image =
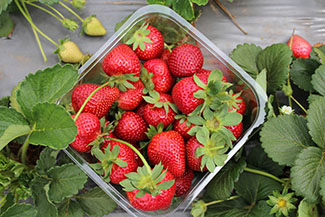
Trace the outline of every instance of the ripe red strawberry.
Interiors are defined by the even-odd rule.
[[[173,129],[176,131],[181,134],[185,141],[188,141],[192,136],[188,134],[188,132],[191,128],[195,126],[194,124],[190,123],[190,126],[187,126],[186,121],[186,120],[181,123],[181,119],[178,119],[174,122]]]
[[[309,58],[312,47],[310,43],[300,36],[298,35],[292,35],[287,43],[288,46],[291,46],[291,50],[293,51],[293,56],[295,56],[297,58]]]
[[[177,77],[184,77],[191,76],[195,73],[202,68],[203,62],[203,55],[201,51],[197,46],[190,44],[182,44],[173,49],[173,50],[168,60],[168,64],[172,75],[176,76]]]
[[[86,152],[90,151],[91,147],[89,144],[90,143],[95,140],[100,133],[101,133],[101,129],[100,122],[97,116],[94,115],[90,113],[81,113],[75,122],[76,125],[78,130],[78,133],[75,139],[70,145],[72,147],[76,150],[80,152]],[[72,114],[72,118],[76,117]]]
[[[144,119],[148,125],[153,125],[151,126],[157,127],[159,123],[163,123],[164,127],[164,128],[173,123],[174,122],[176,113],[175,112],[171,107],[171,103],[173,103],[172,98],[171,96],[165,93],[160,93],[160,98],[158,102],[166,103],[169,109],[168,110],[168,114],[166,111],[164,107],[164,106],[159,107],[155,107],[155,105],[150,103],[147,104],[144,109],[144,113],[143,115]]]
[[[148,146],[147,151],[148,157],[151,163],[156,164],[161,163],[175,178],[183,175],[185,171],[185,145],[184,140],[180,134],[173,130],[167,131],[159,133],[153,136],[151,141]]]
[[[137,46],[136,45],[136,49],[133,48],[135,51],[140,60],[147,60],[160,57],[163,51],[164,47],[164,42],[162,34],[154,27],[152,26],[147,26],[145,29],[145,26],[136,31],[133,37],[135,37],[135,43],[133,43],[133,45],[139,41],[139,46]],[[142,51],[140,43],[144,43],[144,48]],[[148,38],[152,42],[150,43],[148,42]],[[150,33],[148,35],[147,33],[149,29]]]
[[[194,111],[196,107],[204,102],[204,100],[195,98],[193,94],[197,91],[202,89],[195,82],[193,78],[193,76],[189,77],[184,78],[175,84],[172,90],[172,97],[173,101],[177,107],[181,112],[185,114],[189,114]],[[207,84],[208,79],[208,75],[204,74],[197,74],[198,78],[204,83]]]
[[[195,152],[197,148],[202,147],[204,146],[200,143],[198,141],[195,137],[192,137],[186,144],[186,160],[187,166],[191,169],[195,171],[201,171],[201,160],[203,156],[201,156],[198,158],[195,157]],[[203,169],[203,171],[205,171],[207,170],[206,165]]]
[[[137,107],[135,112],[143,118],[144,114],[144,109],[147,104],[145,101],[142,101],[142,103],[139,103],[141,104]]]
[[[97,116],[99,119],[103,117],[109,110],[112,105],[118,97],[119,95],[119,90],[115,87],[112,88],[108,86],[105,86],[94,94],[87,103],[83,110],[83,112],[91,113]],[[74,89],[71,98],[71,102],[73,107],[76,112],[78,112],[84,102],[93,91],[99,87],[100,87],[100,85],[92,84],[81,84]]]
[[[182,176],[175,179],[176,187],[176,196],[178,197],[184,195],[186,193],[187,193],[191,186],[193,178],[194,178],[194,174],[192,170],[187,168],[185,172]]]
[[[147,131],[147,125],[143,118],[134,112],[126,112],[124,113],[123,113],[116,127],[115,126],[114,134],[119,138],[126,141],[132,142],[136,142],[141,141],[147,139],[147,135],[145,134]]]
[[[125,174],[136,171],[136,170],[138,166],[137,160],[135,158],[135,154],[133,150],[131,148],[124,144],[119,142],[106,139],[103,144],[101,148],[101,149],[105,154],[105,150],[108,146],[110,143],[110,151],[112,151],[114,146],[119,146],[120,150],[118,156],[118,158],[127,163],[127,167],[121,167],[117,165],[117,164],[113,162],[113,163],[110,175],[110,181],[115,184],[119,184],[122,180],[126,179]]]
[[[120,95],[117,101],[118,101],[118,107],[124,110],[129,111],[134,110],[143,100],[142,96],[144,95],[143,92],[144,86],[140,79],[136,82],[131,82],[135,88],[136,89],[130,89],[132,88],[126,89],[128,90],[124,92],[120,92]]]
[[[243,124],[241,121],[238,125],[232,126],[224,126],[231,131],[236,138],[237,139],[242,135],[243,129]]]
[[[200,73],[205,74],[209,76],[212,70],[202,69],[204,68],[200,69],[197,73],[198,75]],[[227,82],[227,80],[225,76],[223,74],[222,79],[222,81]]]
[[[234,110],[238,113],[241,113],[239,114],[244,115],[246,111],[246,107],[247,107],[246,103],[242,97],[241,98],[240,94],[232,94],[232,97],[231,104],[236,104],[236,108],[235,106],[232,106],[231,110],[230,108],[229,111]]]
[[[169,208],[176,190],[176,184],[174,183],[170,188],[166,190],[162,190],[160,194],[155,196],[150,195],[152,194],[146,193],[143,197],[135,198],[136,194],[140,191],[138,189],[128,192],[127,191],[127,196],[132,206],[133,206],[138,209],[146,211],[153,211],[162,209],[165,210]],[[174,179],[173,175],[167,170],[166,175],[158,185],[164,182],[170,181]]]
[[[167,92],[171,89],[173,84],[173,80],[174,80],[170,73],[167,65],[163,60],[159,59],[155,58],[157,59],[151,59],[147,61],[143,64],[143,67],[147,69],[148,73],[152,73],[153,75],[151,78],[154,85],[155,85],[154,90],[159,91],[157,92],[162,92],[166,93]]]
[[[171,51],[167,48],[166,47],[163,51],[163,52],[160,58],[162,60],[166,63],[168,64],[168,60],[171,53]]]
[[[128,45],[124,44],[120,44],[113,48],[105,57],[102,64],[103,69],[107,75],[111,76],[124,74],[135,73],[136,76],[139,76],[141,71],[141,64],[139,60],[139,59],[135,53]]]

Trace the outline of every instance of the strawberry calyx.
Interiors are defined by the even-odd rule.
[[[125,175],[128,178],[124,180],[120,183],[123,187],[123,191],[124,190],[128,192],[131,191],[138,189],[139,190],[135,197],[138,198],[143,197],[147,193],[151,194],[152,196],[156,196],[160,194],[162,190],[166,190],[173,186],[175,180],[172,180],[160,183],[164,178],[166,175],[167,170],[163,170],[163,166],[160,162],[151,170],[149,172],[145,166],[141,167],[138,167],[137,172],[132,172]]]
[[[143,96],[143,99],[148,103],[154,105],[150,108],[156,108],[154,107],[160,108],[164,108],[167,115],[170,107],[176,114],[178,111],[178,110],[175,104],[168,101],[161,101],[160,95],[159,92],[152,90],[154,91],[149,91],[149,96]]]
[[[223,102],[226,102],[228,104],[228,108],[232,110],[233,109],[238,110],[239,108],[238,103],[241,103],[242,101],[242,99],[240,97],[242,93],[243,92],[239,92],[235,94],[234,95],[233,90],[230,90],[228,93],[230,97],[230,99],[226,101]]]
[[[139,79],[139,77],[135,76],[135,73],[128,73],[130,74],[125,74],[113,76],[110,76],[109,79],[110,84],[108,85],[111,87],[115,86],[116,87],[121,91],[124,92],[128,90],[126,89],[135,89],[134,85],[131,83],[129,82],[137,82]]]
[[[147,135],[148,139],[147,141],[142,141],[139,143],[140,147],[140,149],[142,149],[146,147],[147,147],[147,146],[151,141],[151,140],[155,135],[164,131],[164,125],[162,122],[158,124],[157,127],[153,126],[154,125],[149,125],[148,129],[147,127],[147,132],[145,134]],[[166,129],[166,131],[171,130],[172,126],[173,125],[169,125]]]
[[[177,114],[179,115],[175,115],[175,120],[181,119],[180,120],[180,124],[184,123],[185,121],[186,126],[189,127],[191,126],[191,122],[189,120],[188,122],[188,117],[184,114]],[[193,115],[192,117],[194,117]]]
[[[155,86],[152,80],[153,75],[154,76],[152,72],[148,72],[148,70],[146,68],[142,67],[140,75],[141,82],[144,84],[145,88],[143,90],[143,94],[145,94],[149,93],[149,92],[154,90]]]
[[[132,45],[132,49],[135,50],[139,47],[143,52],[145,49],[145,43],[153,43],[149,37],[146,37],[150,34],[150,30],[146,28],[150,25],[145,23],[131,36],[131,38],[125,43],[129,45],[133,44]]]

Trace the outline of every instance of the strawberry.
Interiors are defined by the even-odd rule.
[[[124,113],[123,113],[115,128],[114,133],[117,137],[123,140],[131,142],[135,142],[147,139],[146,133],[147,131],[147,125],[143,118],[139,115],[134,112],[126,112]]]
[[[119,166],[116,162],[116,159],[109,159],[110,162],[107,162],[108,164],[113,163],[109,176],[111,182],[115,184],[118,184],[126,178],[125,174],[136,171],[138,165],[137,161],[135,157],[135,153],[131,148],[124,144],[116,141],[108,140],[110,139],[105,139],[105,140],[101,148],[102,152],[104,153],[108,152],[107,148],[109,144],[110,146],[109,152],[113,150],[114,146],[118,146],[119,148],[119,152],[117,158],[127,163],[127,166],[123,167]]]
[[[146,192],[143,197],[137,197],[135,196],[139,193],[138,189],[131,191],[127,192],[127,196],[132,206],[133,206],[138,209],[146,211],[153,211],[163,209],[163,210],[168,209],[172,201],[176,188],[176,184],[174,183],[171,187],[165,190],[161,190],[159,194],[154,196],[153,195]],[[166,176],[158,183],[158,185],[162,183],[174,180],[174,179],[173,175],[168,171],[164,171],[166,172]]]
[[[183,175],[185,171],[185,145],[184,140],[180,134],[173,130],[162,132],[154,135],[149,144],[147,150],[148,158],[152,164],[157,164],[161,162],[165,169],[167,169],[175,178]]]
[[[158,91],[159,92],[165,92],[163,93],[170,92],[168,91],[172,88],[173,82],[173,78],[170,73],[167,65],[163,60],[159,59],[155,58],[157,59],[151,59],[147,61],[143,64],[143,67],[147,69],[148,73],[152,73],[153,75],[151,78],[154,85],[154,90]]]
[[[142,101],[142,103],[139,103],[141,104],[137,107],[135,112],[143,118],[144,116],[144,109],[147,104],[145,101]]]
[[[187,121],[186,119],[182,121],[182,119],[178,119],[174,122],[173,129],[176,131],[180,134],[181,134],[185,141],[188,141],[192,136],[188,134],[188,132],[191,128],[195,126],[195,125],[191,123],[190,122],[188,127]]]
[[[195,73],[202,68],[203,62],[203,55],[201,51],[197,46],[190,44],[182,44],[173,49],[173,50],[169,57],[168,61],[168,65],[170,69],[172,75],[176,76],[177,77],[182,77],[191,76]]]
[[[195,153],[197,149],[197,148],[202,147],[204,146],[200,143],[198,141],[195,137],[192,137],[186,144],[186,162],[188,167],[192,170],[197,171],[201,171],[201,164],[202,156],[201,156],[197,158],[195,157]],[[207,169],[205,166],[202,171],[206,171]]]
[[[192,170],[187,168],[184,174],[181,176],[175,179],[176,187],[176,196],[178,197],[184,195],[186,193],[187,193],[191,186],[193,178],[194,178],[194,174]]]
[[[226,128],[230,130],[236,138],[237,139],[242,135],[243,129],[243,124],[241,121],[238,125],[230,126],[226,126]]]
[[[75,122],[76,125],[78,130],[78,133],[75,139],[70,145],[72,147],[76,150],[80,152],[86,152],[90,151],[91,147],[93,147],[88,144],[90,143],[96,139],[101,132],[101,128],[100,123],[98,117],[90,113],[81,113]],[[72,114],[72,118],[76,117]]]
[[[229,108],[230,106],[229,111],[233,110],[242,115],[244,115],[246,111],[246,107],[247,107],[246,103],[242,97],[239,95],[242,93],[238,93],[236,94],[231,92],[230,94],[231,96],[231,100],[228,102]]]
[[[116,75],[135,73],[135,76],[139,76],[141,71],[141,64],[138,57],[137,56],[134,52],[128,45],[124,44],[119,44],[119,45],[113,48],[105,57],[102,64],[103,69],[107,75],[111,76]]]
[[[197,99],[193,94],[197,91],[203,89],[197,85],[194,80],[192,76],[191,77],[187,77],[182,79],[174,85],[173,89],[172,90],[172,97],[173,101],[177,107],[181,112],[185,114],[189,114],[195,110],[197,106],[203,103],[205,101],[202,99]],[[199,79],[204,83],[207,84],[208,80],[208,75],[204,74],[198,74]]]
[[[143,116],[147,124],[152,126],[157,127],[159,123],[163,123],[164,127],[166,127],[174,122],[176,113],[174,110],[176,110],[176,109],[173,103],[172,98],[171,96],[165,93],[151,92],[151,97],[147,96],[143,98],[149,103],[145,106]]]
[[[112,88],[108,86],[104,86],[104,87],[97,91],[90,99],[87,103],[83,110],[83,112],[87,112],[96,115],[99,119],[103,117],[109,110],[112,105],[118,97],[119,95],[119,90],[115,87]],[[78,112],[84,102],[91,93],[99,87],[100,87],[100,85],[92,84],[81,84],[74,89],[71,98],[71,102],[73,107],[76,112]]]
[[[198,74],[203,73],[201,74],[205,74],[209,76],[211,72],[211,70],[203,69],[204,68],[200,69],[197,73]],[[225,76],[223,74],[222,76],[222,80],[223,82],[227,82],[227,80]]]
[[[118,103],[118,107],[124,110],[129,111],[134,110],[143,100],[142,95],[143,97],[143,91],[144,87],[143,83],[139,80],[136,82],[129,82],[136,88],[134,89],[130,88],[125,91],[126,92],[121,92],[119,97],[117,101]]]
[[[171,50],[167,48],[166,47],[163,51],[163,52],[160,58],[162,60],[166,63],[168,64],[168,59],[171,53]]]
[[[133,48],[133,49],[140,60],[147,60],[160,57],[163,51],[164,47],[164,42],[162,34],[158,31],[155,27],[147,25],[143,25],[145,26],[140,27],[134,34],[126,43],[128,44],[132,44]]]
[[[297,58],[309,58],[312,47],[310,43],[300,36],[298,35],[292,35],[288,41],[287,44],[289,46],[293,53],[293,56]]]

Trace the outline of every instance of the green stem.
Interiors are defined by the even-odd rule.
[[[218,200],[207,203],[204,205],[208,206],[224,202],[225,201],[227,201],[239,198],[241,196],[238,195],[234,195],[236,196],[229,197],[228,199],[224,200]]]
[[[57,47],[60,46],[57,43],[50,38],[44,33],[40,30],[39,29],[27,15],[24,11],[19,2],[19,0],[14,0],[18,8],[25,18],[36,31],[38,32],[49,41]]]
[[[43,11],[49,14],[60,21],[61,22],[63,22],[63,20],[56,15],[54,14],[50,11],[36,4],[26,1],[26,3]]]
[[[87,103],[94,94],[101,89],[106,86],[110,84],[111,81],[109,81],[105,83],[99,87],[94,90],[87,98],[82,105],[74,118],[74,121],[76,121],[79,116],[82,112]]]
[[[21,159],[23,164],[26,164],[26,160],[27,152],[29,144],[29,140],[31,135],[33,131],[33,129],[28,135],[21,149],[22,151],[21,155]]]
[[[56,9],[50,5],[47,4],[47,8],[48,7],[56,13],[63,19],[65,19],[65,17]]]
[[[35,28],[32,25],[32,29],[36,40],[42,55],[44,62],[47,62],[47,58],[45,54],[41,43],[37,32]],[[22,2],[22,5],[25,10],[26,13],[28,17],[32,20],[32,19],[26,6],[24,2]],[[26,3],[28,3],[27,1]]]
[[[280,183],[284,184],[287,183],[283,180],[269,173],[262,171],[254,169],[249,168],[245,167],[247,168],[243,168],[245,169],[243,170],[248,172],[257,174],[265,176],[275,180],[276,181],[280,182]]]
[[[305,112],[306,115],[307,113],[307,111],[296,99],[292,96],[289,97]]]
[[[119,142],[124,144],[131,148],[140,158],[144,164],[144,165],[146,168],[149,174],[151,174],[151,168],[150,166],[144,157],[140,152],[138,149],[137,149],[131,144],[119,139],[113,138],[109,138],[109,140],[111,140]]]
[[[72,5],[72,2],[68,0],[63,0],[66,2]]]
[[[82,22],[84,22],[84,21],[79,15],[66,5],[62,2],[60,1],[59,0],[59,4],[62,6],[75,16]]]
[[[4,202],[6,199],[7,195],[8,194],[4,195],[3,196],[0,200],[0,209],[5,203]]]

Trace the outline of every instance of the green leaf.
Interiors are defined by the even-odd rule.
[[[11,4],[12,0],[1,0],[0,3],[0,14],[2,14],[2,12],[6,11],[9,5]]]
[[[208,2],[208,0],[191,0],[192,2],[200,6],[203,6],[207,4]]]
[[[78,202],[75,201],[70,199],[67,199],[58,205],[58,213],[60,217],[84,217],[84,212]]]
[[[192,0],[176,0],[173,2],[172,9],[180,15],[185,19],[189,21],[193,19],[194,17],[194,10],[193,5],[191,1]]]
[[[238,182],[235,184],[235,188],[238,194],[244,199],[250,203],[256,202],[260,200],[267,199],[269,194],[270,195],[271,195],[273,191],[279,191],[283,190],[281,184],[274,180],[264,176],[246,172],[245,172],[241,174],[241,175]]]
[[[59,2],[59,0],[38,0],[40,3],[45,4],[51,5]]]
[[[35,177],[31,184],[31,187],[35,206],[37,210],[37,216],[48,217],[58,217],[58,211],[56,207],[49,199],[48,195],[48,191],[46,187],[48,185],[49,181],[44,178],[43,178],[39,176]]]
[[[325,45],[322,45],[322,46],[315,48],[317,47],[313,47],[310,53],[310,58],[315,60],[321,64],[324,64],[324,61],[321,56],[325,54]]]
[[[18,137],[24,135],[28,134],[31,130],[29,125],[22,115],[15,110],[11,108],[0,106],[0,150],[2,150],[9,142]]]
[[[308,111],[307,120],[307,125],[309,129],[309,133],[311,136],[313,140],[320,148],[324,149],[325,147],[325,136],[324,138],[325,132],[325,128],[324,124],[325,118],[324,110],[325,104],[325,97],[323,97],[318,100],[311,103]]]
[[[267,91],[267,73],[266,69],[263,69],[256,77],[256,82],[262,87],[265,92]]]
[[[322,198],[323,201],[325,201],[325,177],[322,177],[320,181],[320,194]]]
[[[32,205],[23,203],[19,203],[10,207],[10,208],[0,215],[0,217],[35,217],[37,213],[37,211]]]
[[[48,170],[52,168],[55,164],[56,162],[56,158],[59,152],[59,151],[54,150],[49,148],[44,148],[46,149],[43,149],[40,155],[39,160],[37,160],[35,168],[38,173],[43,175],[47,174]]]
[[[272,174],[276,176],[281,176],[283,173],[283,166],[281,166],[275,162],[270,158],[267,155],[264,151],[261,146],[255,146],[249,153],[247,159],[247,163],[251,166],[261,169]]]
[[[5,97],[0,98],[0,106],[2,106],[9,107],[10,103],[10,97],[9,96],[5,96]]]
[[[315,71],[319,66],[320,65],[316,60],[308,58],[309,59],[299,58],[295,60],[294,60],[291,67],[290,74],[291,78],[296,85],[300,88],[308,92],[312,91],[314,90],[313,86],[311,82],[312,80],[312,76],[315,72]]]
[[[313,51],[316,53],[319,58],[319,60],[321,64],[325,64],[325,52],[324,52],[320,49],[321,48],[313,47]]]
[[[17,101],[21,108],[25,116],[28,120],[32,120],[32,110],[35,105],[39,103],[45,102],[54,103],[60,98],[73,88],[74,84],[76,83],[79,76],[78,72],[73,66],[68,64],[63,66],[57,64],[51,68],[47,68],[43,71],[39,70],[34,74],[29,74],[21,83],[17,91]]]
[[[257,57],[257,64],[259,71],[266,69],[267,73],[267,93],[273,93],[277,90],[281,89],[282,84],[284,84],[288,77],[289,70],[289,65],[292,60],[292,52],[287,44],[280,43],[278,44],[274,44],[265,48],[263,51],[261,51]]]
[[[296,191],[296,195],[304,196],[309,202],[316,202],[319,197],[320,183],[321,177],[325,175],[325,164],[323,154],[321,149],[317,147],[309,147],[303,150],[298,155],[295,164],[291,169],[292,189]]]
[[[325,96],[325,65],[321,65],[322,66],[318,66],[320,67],[316,69],[314,74],[312,75],[311,84],[313,88],[314,89],[319,93],[324,96]]]
[[[205,127],[201,127],[203,128],[200,128],[196,134],[196,139],[197,137],[198,142],[204,145],[206,145],[208,143],[209,137],[209,130]]]
[[[0,37],[8,37],[13,31],[14,27],[14,23],[10,16],[9,17],[9,12],[5,11],[7,12],[0,13]],[[3,1],[0,1],[0,8],[1,6],[1,2]],[[7,1],[5,0],[4,0],[5,2]],[[1,7],[0,10],[1,12]]]
[[[312,204],[310,203],[305,199],[304,199],[299,203],[297,217],[317,217],[319,216],[317,210],[316,204]]]
[[[253,44],[249,44],[245,43],[242,45],[237,45],[237,47],[231,52],[230,56],[233,61],[234,61],[246,71],[252,78],[256,79],[257,75],[258,75],[260,70],[258,69],[256,61],[257,61],[257,57],[260,53],[262,50],[262,48]]]
[[[265,151],[272,160],[282,165],[292,166],[293,165],[297,155],[303,149],[314,144],[308,132],[306,119],[304,117],[295,115],[280,115],[267,121],[264,125],[260,133],[261,144]]]
[[[63,149],[67,147],[71,142],[73,142],[77,134],[77,128],[73,120],[68,112],[61,106],[54,104],[44,103],[36,105],[33,109],[33,114],[34,126],[33,131],[30,137],[30,143],[37,145],[43,145],[48,146],[54,149]]]
[[[240,174],[244,171],[242,170],[246,167],[246,163],[242,158],[239,162],[231,161],[227,163],[211,181],[208,185],[205,192],[205,196],[206,196],[213,200],[224,200],[230,197],[231,194],[234,188],[234,183],[238,181]]]
[[[72,196],[78,193],[78,191],[82,189],[87,181],[87,175],[81,171],[81,169],[77,166],[73,164],[66,164],[66,165],[55,167],[49,170],[48,175],[51,179],[49,191],[49,196],[50,200],[56,202],[60,202],[65,198],[71,197]]]
[[[78,196],[77,200],[84,211],[90,216],[102,216],[107,215],[111,212],[114,211],[117,206],[117,204],[103,191],[100,188],[96,187],[86,193],[83,194]]]

